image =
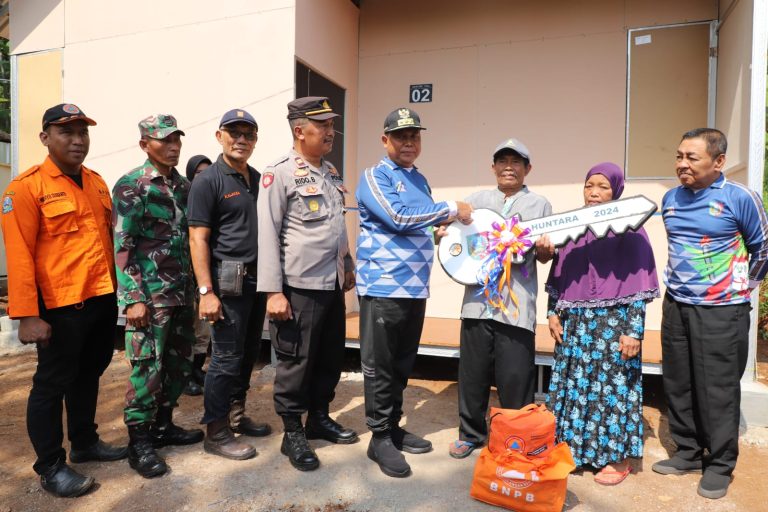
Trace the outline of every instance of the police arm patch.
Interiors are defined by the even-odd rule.
[[[6,214],[12,211],[13,211],[13,202],[12,197],[8,196],[6,196],[3,201],[2,212],[4,214]]]
[[[265,172],[262,177],[262,186],[265,190],[267,188],[273,183],[274,179],[274,174],[271,172]]]

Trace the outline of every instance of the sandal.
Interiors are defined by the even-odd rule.
[[[617,485],[624,481],[628,475],[633,471],[629,463],[624,471],[616,471],[606,466],[593,477],[595,482],[602,485],[609,486]]]
[[[477,444],[471,442],[460,440],[455,440],[449,447],[449,455],[454,458],[459,459],[465,458],[471,454],[478,446]]]

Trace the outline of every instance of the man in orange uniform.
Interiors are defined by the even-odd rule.
[[[94,421],[100,377],[111,361],[113,337],[116,321],[115,271],[111,230],[111,197],[106,184],[98,174],[82,165],[88,153],[90,141],[88,127],[97,124],[74,105],[60,104],[45,111],[40,139],[50,155],[41,165],[35,166],[15,178],[3,194],[1,220],[6,249],[9,295],[9,316],[20,319],[19,336],[21,343],[37,343],[38,364],[28,402],[26,427],[37,457],[33,468],[40,475],[42,488],[59,497],[77,497],[93,486],[94,478],[81,475],[66,464],[66,454],[63,448],[62,401],[66,407],[71,463],[117,460],[127,457],[127,448],[110,446],[100,441]]]

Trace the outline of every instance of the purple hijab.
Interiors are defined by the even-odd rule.
[[[630,231],[617,235],[609,230],[605,238],[598,238],[590,231],[575,242],[571,241],[561,248],[553,261],[546,284],[546,292],[557,300],[556,309],[575,307],[605,307],[658,297],[659,289],[654,256],[645,230],[641,227],[638,231]],[[620,198],[624,188],[623,170],[615,164],[606,162],[596,165],[587,173],[585,181],[595,174],[602,174],[610,182],[613,200]]]

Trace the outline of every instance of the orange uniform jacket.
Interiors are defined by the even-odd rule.
[[[42,165],[33,167],[14,179],[4,193],[1,220],[6,250],[9,294],[9,317],[39,316],[38,289],[47,309],[77,304],[89,298],[115,292],[115,270],[111,226],[111,197],[105,181],[95,172],[82,166],[82,188],[60,171],[49,157]]]

